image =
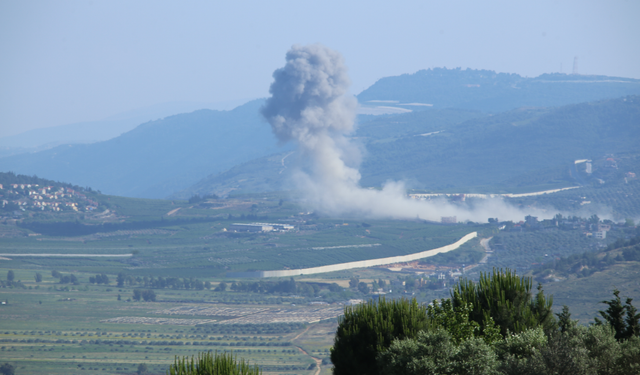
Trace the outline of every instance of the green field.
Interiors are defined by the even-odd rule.
[[[326,217],[307,212],[281,194],[246,195],[195,202],[134,199],[96,195],[105,206],[95,212],[77,213],[22,212],[20,219],[6,214],[0,221],[0,255],[0,266],[0,300],[7,303],[0,306],[0,361],[16,365],[18,374],[63,374],[82,373],[133,374],[140,363],[145,363],[153,374],[164,374],[176,356],[192,355],[205,350],[230,351],[261,366],[265,374],[330,374],[329,352],[337,322],[346,302],[378,297],[371,293],[380,290],[389,298],[415,297],[422,303],[449,296],[449,289],[459,277],[476,279],[479,273],[496,267],[513,268],[523,275],[551,258],[598,250],[619,238],[627,238],[634,229],[618,226],[610,231],[605,241],[584,237],[581,230],[541,230],[518,232],[500,231],[495,224],[468,224],[446,225],[418,220],[379,220]],[[621,262],[587,277],[544,283],[545,293],[555,295],[555,309],[566,303],[584,324],[596,316],[600,301],[608,298],[613,287],[618,286],[625,297],[640,298],[636,262]],[[407,264],[345,271],[283,279],[249,279],[230,275],[246,271],[303,268],[414,253],[447,245],[476,230],[480,238],[491,238],[492,253],[486,253],[476,238],[454,251]],[[229,231],[231,224],[254,222],[286,223],[297,227],[291,232],[243,233]],[[155,301],[134,301],[134,291],[154,291]],[[109,277],[108,285],[89,281],[102,273]],[[62,254],[83,256],[18,256],[27,254]],[[15,277],[10,283],[7,279],[10,269]],[[96,257],[111,254],[125,257]],[[36,272],[43,278],[36,283]],[[62,282],[72,276],[74,281]]]

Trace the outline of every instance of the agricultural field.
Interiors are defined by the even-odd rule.
[[[78,373],[133,374],[142,362],[154,374],[164,374],[176,356],[192,355],[205,350],[230,351],[262,367],[265,374],[330,374],[329,352],[337,322],[346,305],[374,298],[416,298],[422,303],[449,296],[451,287],[460,278],[475,278],[494,267],[515,269],[522,275],[552,258],[600,250],[612,242],[629,237],[626,227],[613,227],[604,241],[585,237],[580,229],[500,230],[498,223],[471,223],[447,225],[419,220],[378,220],[324,217],[306,211],[280,194],[244,195],[225,198],[209,197],[188,202],[121,198],[95,194],[106,206],[87,213],[21,212],[0,218],[0,302],[0,360],[16,365],[18,374],[69,374]],[[597,314],[599,300],[606,298],[616,280],[628,280],[623,292],[636,297],[633,266],[622,264],[584,278],[544,284],[546,293],[557,294],[556,309],[567,303],[583,322]],[[415,253],[451,244],[472,231],[479,235],[456,250],[413,262],[287,278],[260,279],[241,277],[245,272],[302,268]],[[233,232],[231,224],[254,222],[293,224],[295,230],[263,233]],[[600,294],[575,294],[571,289],[592,288],[598,282],[607,283]]]
[[[190,355],[207,350],[229,350],[261,366],[267,374],[315,373],[317,362],[327,357],[337,316],[341,314],[343,306],[311,306],[307,304],[264,305],[260,308],[239,304],[231,308],[212,300],[213,292],[156,290],[157,300],[153,302],[134,302],[130,300],[131,290],[109,286],[90,286],[80,285],[62,288],[49,276],[39,283],[23,281],[28,277],[33,279],[33,272],[25,270],[14,270],[15,275],[27,289],[13,287],[1,289],[0,298],[5,304],[0,305],[0,360],[16,364],[18,374],[62,374],[85,373],[125,374],[134,372],[140,363],[146,364],[152,374],[163,374],[176,356]],[[175,299],[196,300],[207,299],[205,308],[203,303],[178,303]],[[319,338],[308,342],[299,339],[321,331]]]
[[[435,284],[433,289],[418,289],[412,277],[416,271],[392,272],[385,268],[353,270],[293,279],[248,279],[229,276],[239,272],[308,267],[413,253],[451,244],[470,232],[485,230],[483,225],[444,225],[422,221],[356,220],[319,217],[276,195],[205,199],[196,202],[131,199],[99,195],[107,207],[88,213],[71,213],[23,212],[20,219],[11,215],[0,218],[0,278],[3,282],[0,295],[0,360],[16,365],[18,374],[66,374],[81,373],[132,374],[142,362],[155,374],[164,374],[176,356],[192,355],[204,350],[230,351],[261,366],[266,374],[330,374],[328,357],[337,321],[346,305],[377,296],[371,293],[382,288],[387,298],[415,296],[425,301],[446,296],[448,290]],[[296,227],[290,232],[244,233],[228,230],[233,223],[282,222]],[[459,255],[433,262],[446,271]],[[460,249],[466,255],[479,249],[471,242]]]

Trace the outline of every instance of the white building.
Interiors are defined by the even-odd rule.
[[[235,223],[230,226],[230,230],[240,232],[269,232],[274,230],[273,226],[268,224],[258,223],[252,223],[248,224],[242,223]]]

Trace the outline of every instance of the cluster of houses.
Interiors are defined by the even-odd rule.
[[[0,184],[0,196],[3,208],[11,203],[14,204],[23,211],[29,210],[39,210],[62,211],[66,210],[81,211],[79,210],[92,211],[98,207],[98,203],[85,195],[71,188],[48,186],[40,186],[37,184]]]
[[[606,239],[607,234],[612,228],[612,224],[606,224],[599,221],[595,222],[594,220],[579,218],[575,217],[571,219],[567,218],[557,218],[539,221],[537,217],[531,216],[530,215],[525,217],[524,221],[501,227],[501,229],[514,232],[561,229],[568,230],[582,230],[584,236],[599,239]]]

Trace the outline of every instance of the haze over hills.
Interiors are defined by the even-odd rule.
[[[363,186],[379,187],[388,180],[405,180],[412,189],[507,192],[526,186],[546,188],[569,186],[578,183],[568,172],[576,159],[601,159],[607,154],[638,152],[637,143],[640,138],[640,96],[630,97],[571,105],[557,108],[521,109],[490,116],[467,110],[433,110],[383,117],[360,124],[355,136],[366,148],[366,154],[360,169]],[[288,172],[296,165],[296,154],[280,153],[250,161],[217,175],[212,175],[172,197],[183,199],[195,194],[225,193],[231,190],[246,191],[267,191],[281,188]]]
[[[175,191],[188,187],[212,171],[223,171],[237,164],[276,151],[276,140],[257,114],[262,101],[256,100],[230,111],[199,110],[192,113],[172,116],[143,124],[133,130],[107,141],[83,145],[65,145],[37,153],[13,156],[0,159],[1,170],[72,182],[77,185],[89,186],[109,194],[136,197],[163,198]]]
[[[91,143],[108,140],[135,128],[139,124],[160,119],[172,115],[191,112],[201,109],[228,110],[245,103],[247,101],[230,101],[215,103],[191,102],[173,102],[163,103],[118,114],[99,121],[91,121],[34,129],[17,134],[0,138],[0,157],[15,155],[23,153],[43,151],[64,144]]]
[[[522,107],[541,107],[556,106],[640,94],[640,80],[636,79],[602,76],[569,75],[560,73],[544,74],[534,78],[523,77],[517,74],[499,73],[488,70],[457,69],[435,68],[436,69],[421,70],[415,73],[383,78],[357,96],[359,102],[371,105],[380,104],[414,110],[424,108],[421,104],[428,104],[436,108],[458,108],[478,110],[491,113],[500,112]]]
[[[428,189],[473,188],[488,186],[506,188],[533,183],[537,185],[571,184],[572,180],[563,174],[569,161],[575,158],[599,157],[602,152],[618,152],[640,138],[633,129],[637,128],[636,97],[626,103],[620,100],[563,108],[530,108],[602,99],[640,92],[640,80],[610,77],[555,74],[529,78],[487,71],[449,69],[433,69],[409,75],[383,78],[357,97],[366,106],[389,106],[414,111],[398,115],[360,116],[361,123],[354,137],[367,148],[361,169],[363,186],[379,186],[389,179],[409,181],[409,187]],[[287,188],[285,176],[296,161],[295,153],[285,158],[293,147],[278,148],[271,130],[258,113],[263,101],[257,100],[230,111],[201,111],[174,116],[144,124],[115,138],[99,143],[58,147],[44,151],[0,158],[0,170],[38,176],[94,188],[109,194],[150,198],[187,198],[194,193],[240,191],[260,191]],[[394,100],[402,103],[382,103],[375,100]],[[489,115],[505,108],[512,112]],[[109,120],[122,121],[126,116]],[[432,104],[432,106],[402,104]],[[616,124],[606,125],[610,119]]]

